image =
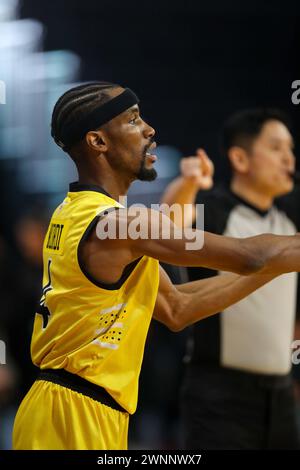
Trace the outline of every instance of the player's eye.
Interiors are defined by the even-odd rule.
[[[135,115],[135,116],[131,118],[129,122],[130,124],[134,124],[138,121],[139,117],[139,115]]]

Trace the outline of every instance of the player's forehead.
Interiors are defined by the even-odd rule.
[[[125,111],[129,114],[134,114],[139,113],[139,108],[138,104],[136,104],[132,106]]]
[[[119,118],[121,120],[125,120],[130,118],[131,117],[135,117],[133,116],[139,115],[140,109],[139,111],[139,106],[136,104],[126,110],[121,113],[116,119]]]

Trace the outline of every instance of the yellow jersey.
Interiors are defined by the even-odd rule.
[[[64,369],[106,389],[119,405],[132,414],[137,409],[138,381],[143,355],[145,342],[157,295],[159,280],[159,269],[158,260],[145,256],[127,266],[118,282],[108,286],[94,280],[85,271],[81,263],[79,253],[80,245],[95,227],[101,213],[115,207],[123,207],[99,187],[72,183],[65,199],[53,213],[45,239],[43,249],[44,272],[43,277],[43,293],[35,319],[31,347],[32,361],[42,369]]]

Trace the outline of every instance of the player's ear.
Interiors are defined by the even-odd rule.
[[[86,134],[85,139],[88,146],[94,150],[98,151],[99,153],[103,153],[107,151],[106,137],[105,137],[104,133],[100,130],[93,130],[95,131],[90,131]]]

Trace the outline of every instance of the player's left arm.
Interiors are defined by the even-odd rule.
[[[242,276],[235,274],[227,273],[208,278],[179,285],[173,285],[165,271],[160,266],[160,278],[159,289],[153,316],[155,319],[164,324],[172,331],[179,331],[196,322],[219,312],[247,296],[277,276],[270,274],[255,274],[248,276]]]

